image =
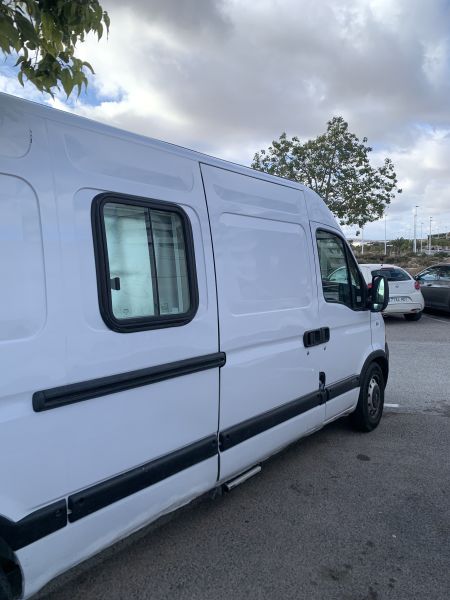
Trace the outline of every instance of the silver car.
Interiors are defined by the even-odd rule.
[[[419,282],[424,299],[426,307],[450,311],[450,264],[444,263],[431,266],[416,275],[415,279]]]

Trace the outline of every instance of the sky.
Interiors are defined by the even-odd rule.
[[[325,132],[328,119],[341,114],[358,137],[367,137],[373,166],[379,166],[386,156],[392,158],[402,191],[387,209],[386,230],[388,239],[413,236],[414,212],[417,208],[417,234],[428,232],[431,216],[433,233],[450,229],[450,0],[257,0],[128,0],[102,0],[111,20],[110,37],[99,42],[91,36],[77,48],[79,57],[93,64],[96,74],[90,80],[87,93],[69,101],[60,93],[54,100],[37,92],[30,84],[20,87],[11,60],[0,61],[0,91],[38,101],[131,131],[167,141],[249,166],[256,151],[267,147],[284,132],[305,141]],[[385,239],[385,219],[365,226],[364,239]],[[347,235],[354,235],[356,228],[346,228]]]

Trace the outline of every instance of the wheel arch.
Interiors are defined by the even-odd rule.
[[[361,381],[363,380],[366,372],[370,364],[374,362],[379,364],[383,374],[385,386],[387,384],[389,373],[389,351],[386,343],[386,351],[381,350],[376,350],[369,354],[364,363],[361,372]]]

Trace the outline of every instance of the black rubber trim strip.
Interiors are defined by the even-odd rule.
[[[158,459],[149,462],[122,474],[74,494],[68,497],[69,522],[74,522],[96,511],[159,482],[183,470],[214,456],[218,454],[218,443],[216,434],[206,438]]]
[[[323,390],[318,390],[225,430],[219,434],[219,442],[215,434],[169,454],[69,496],[67,505],[65,500],[58,501],[36,511],[17,522],[11,521],[0,515],[0,536],[14,552],[66,526],[68,521],[74,522],[96,511],[163,480],[185,469],[217,455],[219,446],[222,452],[254,436],[322,404],[327,399],[331,399],[349,390],[359,386],[360,376],[353,376]],[[207,357],[220,357],[222,362],[212,366],[222,366],[225,362],[225,356],[222,352]],[[69,389],[74,386],[62,386]],[[113,392],[107,391],[98,395]],[[381,354],[376,351],[375,356]],[[189,361],[179,361],[185,363]]]
[[[194,373],[213,368],[221,367],[225,364],[226,356],[222,351],[217,353],[186,359],[152,367],[62,386],[35,392],[33,396],[33,410],[39,412],[94,398],[111,394]]]
[[[0,536],[10,547],[14,551],[26,546],[66,526],[67,524],[67,509],[65,500],[60,500],[36,511],[28,515],[16,523],[0,516]]]
[[[356,375],[345,379],[341,381],[326,387],[327,396],[327,400],[331,400],[347,392],[360,387],[360,375]]]
[[[223,430],[219,435],[219,447],[222,452],[244,441],[269,429],[318,406],[324,402],[323,393],[319,390],[301,397],[274,409],[266,412]]]

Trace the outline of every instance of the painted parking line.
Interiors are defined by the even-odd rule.
[[[400,405],[399,404],[391,403],[384,403],[384,407],[389,408],[398,408]]]
[[[450,324],[450,321],[436,318],[436,317],[428,315],[423,315],[423,319],[424,318],[435,320],[443,323]]]

